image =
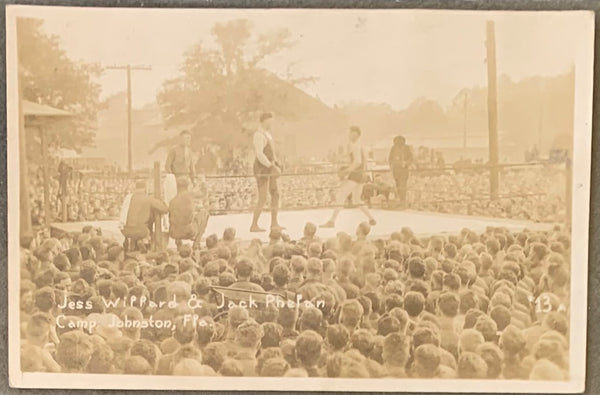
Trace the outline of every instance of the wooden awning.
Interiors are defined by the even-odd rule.
[[[73,114],[69,112],[45,105],[32,102],[31,101],[23,100],[22,103],[22,107],[23,115],[27,117],[64,117],[73,116]]]

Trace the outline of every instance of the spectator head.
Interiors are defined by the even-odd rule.
[[[223,233],[223,240],[227,242],[231,242],[234,241],[236,236],[236,232],[235,228],[229,227],[225,229]]]
[[[430,344],[437,347],[440,346],[441,340],[439,332],[430,327],[418,326],[413,334],[413,346],[415,349],[422,345],[426,344]]]
[[[159,352],[158,348],[154,343],[147,339],[140,339],[142,340],[135,341],[132,346],[130,352],[131,356],[139,355],[145,359],[153,370],[156,365],[159,356]]]
[[[290,368],[289,364],[282,356],[277,358],[271,358],[265,361],[259,373],[260,377],[283,377]]]
[[[359,237],[359,238],[368,236],[371,230],[371,227],[368,222],[361,222],[358,226],[356,230],[356,236]]]
[[[488,368],[486,363],[484,359],[480,356],[474,352],[462,352],[459,357],[458,362],[458,377],[465,379],[483,379],[487,378],[488,372]]]
[[[307,261],[306,267],[307,279],[321,280],[322,279],[323,269],[322,261],[320,259],[316,258],[309,258]]]
[[[458,315],[460,302],[458,297],[455,293],[451,292],[443,292],[440,296],[438,300],[438,307],[441,314],[448,317],[455,317]]]
[[[465,318],[463,328],[466,329],[472,328],[474,327],[477,320],[480,316],[485,315],[481,310],[477,309],[469,309],[465,315]]]
[[[262,324],[263,336],[261,342],[261,347],[263,348],[274,347],[278,347],[280,342],[282,338],[283,327],[279,324],[274,322],[266,322]]]
[[[409,291],[404,298],[404,309],[406,310],[410,317],[415,318],[424,310],[425,302],[425,298],[422,293],[419,292]]]
[[[395,293],[393,293],[386,296],[384,302],[385,310],[386,312],[390,311],[395,308],[404,308],[404,297],[399,294]]]
[[[460,313],[465,314],[470,309],[478,307],[478,302],[477,297],[474,291],[470,289],[465,289],[460,292]]]
[[[204,316],[199,319],[196,328],[196,339],[199,346],[203,347],[209,344],[216,336],[216,326],[214,320],[209,316]]]
[[[497,326],[498,331],[503,331],[511,322],[512,317],[509,309],[502,305],[500,305],[492,308],[490,312],[490,316],[495,322]]]
[[[466,352],[476,352],[477,348],[486,342],[482,334],[478,331],[474,329],[464,329],[459,336],[459,354]]]
[[[542,324],[544,328],[558,332],[564,336],[568,336],[569,323],[568,318],[563,314],[559,312],[554,311],[547,314],[544,318]]]
[[[317,228],[315,224],[311,222],[307,222],[305,225],[304,230],[304,236],[308,238],[311,238],[315,236],[317,229]]]
[[[388,366],[399,368],[405,368],[409,358],[410,348],[410,343],[409,339],[406,335],[396,332],[387,335],[384,339],[383,344],[382,355],[383,363]]]
[[[248,310],[239,306],[235,306],[229,309],[228,318],[229,327],[234,330],[242,323],[249,319],[249,314]]]
[[[240,362],[232,358],[228,358],[224,360],[218,373],[223,376],[238,377],[243,376],[243,369]]]
[[[299,276],[305,272],[306,268],[307,261],[304,257],[299,255],[296,255],[291,258],[290,263],[291,269],[295,276]]]
[[[320,258],[322,254],[322,246],[321,244],[317,242],[312,242],[308,247],[308,257],[311,258]]]
[[[361,321],[364,311],[362,305],[356,299],[346,300],[342,305],[339,319],[341,324],[345,326],[351,330],[355,329]]]
[[[371,353],[375,345],[374,340],[374,336],[369,330],[365,329],[359,329],[352,334],[352,347],[358,350],[363,356],[368,357]]]
[[[443,289],[453,292],[457,292],[460,288],[461,284],[461,279],[459,275],[455,273],[447,273],[444,275],[443,282]]]
[[[319,333],[322,324],[323,316],[322,311],[315,307],[307,307],[303,312],[299,320],[298,325],[300,331],[308,330],[312,330]]]
[[[227,357],[227,347],[225,343],[219,342],[213,342],[207,344],[202,353],[202,363],[211,367],[215,371],[220,371],[223,363]]]
[[[564,380],[566,375],[563,370],[561,370],[559,366],[547,359],[538,359],[535,363],[530,373],[529,378],[531,380],[555,381],[559,381]]]
[[[124,363],[124,374],[145,375],[149,375],[153,373],[153,368],[146,359],[138,355],[134,355],[127,358]]]
[[[476,353],[485,361],[488,368],[487,373],[487,378],[492,379],[497,379],[500,375],[502,371],[502,364],[504,360],[504,356],[500,348],[494,343],[487,342],[477,347]]]
[[[321,357],[321,353],[323,340],[319,334],[310,330],[308,330],[301,333],[296,340],[295,349],[297,360],[305,367],[312,367],[316,365]]]
[[[252,319],[247,319],[236,328],[235,335],[235,341],[238,346],[245,348],[256,349],[260,346],[260,342],[264,334],[261,326],[257,322]]]
[[[526,345],[526,341],[522,331],[515,326],[511,324],[505,328],[500,337],[499,344],[506,356],[514,356],[520,353]]]
[[[215,234],[210,234],[206,239],[206,246],[208,249],[212,249],[216,247],[218,244],[218,236]]]
[[[477,320],[475,324],[474,329],[482,333],[486,341],[493,342],[497,341],[497,333],[498,331],[496,322],[493,319],[486,315],[481,315]]]
[[[204,366],[202,366],[201,362],[196,359],[190,358],[183,358],[175,363],[173,367],[173,376],[207,376],[207,371]]]
[[[416,257],[414,257],[408,260],[408,270],[409,274],[412,278],[416,278],[420,279],[424,278],[425,273],[426,269],[424,261],[420,258]]]
[[[390,315],[381,316],[377,322],[377,335],[384,336],[388,335],[388,334],[400,331],[401,327],[399,320],[395,317]],[[399,308],[394,308],[397,309]]]
[[[340,351],[344,350],[348,343],[350,339],[350,334],[347,328],[342,325],[337,324],[335,325],[330,325],[327,329],[327,333],[326,338],[327,342],[331,347],[335,351]]]
[[[235,266],[235,272],[238,280],[249,280],[252,275],[254,270],[254,266],[251,260],[246,258],[242,258],[238,260]]]
[[[55,293],[52,287],[43,287],[43,288],[36,290],[33,295],[35,307],[42,312],[49,312],[53,308],[54,308],[56,303],[55,298]]]
[[[281,264],[276,265],[273,269],[272,273],[273,281],[276,286],[280,288],[284,288],[288,283],[290,276],[290,272],[288,268],[285,264],[281,263]]]
[[[277,318],[277,322],[285,329],[293,329],[296,325],[298,317],[298,309],[292,308],[283,308],[279,310],[279,314]]]
[[[82,372],[89,362],[93,353],[93,344],[89,335],[76,330],[72,330],[63,334],[57,347],[56,356],[56,361],[63,367],[71,371]]]
[[[55,267],[59,270],[63,272],[66,272],[71,270],[71,264],[68,258],[65,254],[61,253],[58,253],[54,258],[53,262]]]
[[[110,346],[104,343],[94,344],[92,354],[90,359],[86,367],[86,373],[110,373],[113,365],[112,362],[114,357],[114,353]]]
[[[416,348],[414,355],[413,373],[416,377],[423,378],[434,378],[438,373],[439,367],[441,359],[439,347],[431,344],[424,344]]]

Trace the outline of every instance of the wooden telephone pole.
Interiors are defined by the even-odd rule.
[[[495,33],[494,21],[487,21],[486,37],[487,59],[488,91],[488,119],[489,141],[489,155],[490,177],[490,193],[491,199],[497,199],[498,195],[499,182],[498,165],[498,141],[497,118],[497,99],[496,84],[497,80],[496,71],[496,56]]]
[[[132,147],[132,97],[131,74],[131,70],[152,70],[151,66],[133,66],[128,64],[121,66],[109,66],[105,68],[108,70],[126,70],[127,76],[127,104],[128,126],[128,170],[130,174],[133,168]]]
[[[25,121],[23,109],[23,89],[22,72],[21,67],[19,67],[18,76],[18,84],[19,96],[18,100],[19,122],[19,166],[20,188],[19,192],[20,208],[20,237],[27,236],[33,236],[32,231],[29,190],[29,178],[27,156],[26,133],[24,122]]]
[[[463,110],[463,148],[466,152],[467,144],[467,121],[468,101],[468,93],[465,89],[464,97]]]

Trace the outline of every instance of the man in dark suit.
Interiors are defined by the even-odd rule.
[[[397,197],[401,205],[405,207],[406,203],[407,185],[409,174],[409,167],[413,161],[412,151],[408,145],[406,145],[405,138],[402,136],[398,136],[394,138],[394,143],[390,151],[389,158],[389,165],[396,184]]]
[[[193,157],[191,149],[191,134],[189,131],[185,130],[180,133],[180,144],[171,149],[168,154],[165,166],[166,173],[173,174],[178,178],[183,177],[189,177],[190,181],[194,184],[195,180],[194,181],[195,174]]]

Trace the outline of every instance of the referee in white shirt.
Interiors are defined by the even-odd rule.
[[[267,191],[269,191],[271,199],[271,228],[276,228],[285,229],[279,225],[277,218],[279,205],[279,192],[277,184],[277,178],[281,172],[281,167],[275,156],[274,145],[272,136],[270,132],[272,127],[273,117],[271,113],[266,112],[260,115],[260,128],[254,133],[253,142],[253,146],[256,157],[253,168],[257,182],[258,194],[258,198],[250,230],[252,232],[262,232],[266,230],[261,228],[258,225],[259,218],[267,199]]]

